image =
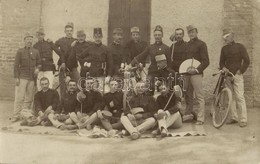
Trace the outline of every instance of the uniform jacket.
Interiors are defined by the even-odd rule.
[[[105,94],[103,98],[104,98],[104,102],[107,107],[112,114],[116,117],[120,117],[123,111],[122,112],[123,104],[123,92],[121,91],[117,91],[119,92],[112,93],[110,92]]]
[[[136,94],[138,95],[134,95],[129,102],[129,104],[131,108],[140,107],[144,109],[143,118],[148,118],[152,116],[156,113],[156,111],[158,108],[156,103],[154,97],[149,95],[143,94]]]
[[[187,55],[186,59],[190,59],[193,58],[201,62],[197,69],[198,70],[200,74],[202,74],[204,70],[209,64],[209,59],[207,47],[206,43],[197,38],[195,38],[191,40],[187,43]]]
[[[55,43],[55,44],[61,51],[63,55],[61,56],[60,57],[59,62],[58,60],[58,65],[61,65],[63,63],[67,64],[67,60],[70,54],[71,50],[71,46],[72,42],[76,40],[75,38],[61,37],[63,38],[58,39]]]
[[[59,95],[57,91],[53,89],[49,89],[45,92],[42,91],[42,90],[36,93],[35,96],[34,102],[35,104],[35,109],[38,113],[40,111],[45,112],[46,109],[50,106],[52,106],[53,110],[57,112],[57,109],[60,102],[59,97]]]
[[[177,103],[181,103],[181,98],[177,97],[174,94],[173,96],[165,110],[167,110],[172,114],[176,113],[177,112],[181,110],[176,106]],[[164,108],[168,101],[171,95],[171,93],[169,93],[165,95],[159,95],[156,100],[157,106],[158,104],[158,109],[164,109]]]
[[[135,57],[143,52],[148,45],[147,42],[143,41],[141,41],[137,42],[137,43],[132,40],[130,41],[126,44],[125,48],[127,52],[127,63],[129,64],[134,58]],[[145,60],[141,61],[138,62],[141,62],[145,67]]]
[[[76,68],[77,68],[78,64],[77,62],[79,62],[80,66],[83,67],[84,61],[81,57],[80,54],[85,50],[91,45],[94,43],[87,41],[85,41],[81,43],[77,42],[74,47],[72,47],[67,64],[67,65],[69,69]]]
[[[84,93],[86,96],[86,100],[85,98],[83,102],[82,102],[82,113],[85,113],[89,115],[89,116],[91,115],[98,110],[102,110],[104,107],[104,103],[102,95],[98,91],[94,91],[90,90],[92,91],[85,91]],[[77,111],[80,111],[81,112],[80,110]]]
[[[89,69],[90,76],[93,77],[99,77],[104,76],[104,67],[101,67],[105,65],[106,69],[105,74],[111,76],[112,74],[113,63],[113,59],[111,54],[109,51],[108,47],[102,44],[94,44],[90,46],[86,49],[86,50],[82,52],[80,56],[84,59],[84,62],[88,62],[92,64],[91,65]]]
[[[155,43],[149,46],[140,54],[136,57],[137,61],[140,62],[144,61],[148,56],[150,56],[151,62],[151,64],[148,70],[148,74],[152,74],[157,72],[158,70],[157,64],[155,58],[155,56],[163,54],[165,54],[165,55],[167,59],[167,65],[171,65],[170,58],[170,48],[166,45],[161,42],[162,43]],[[132,60],[131,62],[131,66],[132,65],[136,64],[136,60]]]
[[[121,63],[126,63],[126,56],[127,54],[125,49],[122,45],[118,44],[117,44],[113,42],[109,47],[109,50],[112,56],[113,60],[112,76],[113,75],[117,75],[119,74],[118,70],[120,69]]]
[[[34,48],[30,48],[24,47],[25,48],[20,48],[17,52],[15,57],[14,68],[14,78],[18,78],[32,80],[34,79],[34,72],[36,68],[41,66],[41,60],[40,55],[38,50]]]
[[[185,59],[186,61],[187,46],[187,42],[186,42],[182,40],[183,41],[176,42],[174,46],[174,51],[172,52],[173,45],[172,44],[170,48],[171,54],[171,67],[175,72],[179,72],[179,68],[181,64]]]
[[[80,107],[80,104],[77,99],[77,92],[71,92],[67,91],[62,95],[61,100],[61,101],[58,108],[58,112],[60,113],[67,114],[73,112],[79,111]]]
[[[227,68],[234,74],[239,70],[243,73],[246,71],[250,63],[250,60],[247,52],[245,47],[242,44],[233,42],[232,43],[227,45],[223,47],[221,51],[220,62],[220,68],[226,67]]]
[[[62,52],[60,51],[56,45],[52,42],[48,42],[44,40],[42,41],[38,41],[33,47],[38,50],[41,58],[42,71],[53,71],[54,67],[53,66],[53,51],[55,51],[60,57],[63,56]]]

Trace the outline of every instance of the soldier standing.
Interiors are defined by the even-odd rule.
[[[41,63],[40,55],[38,50],[32,47],[33,37],[30,33],[26,33],[25,38],[24,36],[25,47],[18,50],[16,56],[15,55],[14,70],[14,78],[16,79],[15,96],[14,107],[14,111],[13,115],[11,119],[12,122],[15,122],[21,119],[21,117],[26,117],[23,113],[22,111],[28,110],[30,116],[32,113],[32,105],[35,88],[35,79],[40,71]]]
[[[131,64],[132,66],[136,64],[140,63],[144,60],[149,56],[151,60],[151,64],[148,70],[148,76],[147,78],[149,82],[150,87],[149,85],[150,93],[153,94],[154,94],[155,85],[154,78],[156,77],[160,77],[159,73],[158,72],[158,68],[157,63],[155,57],[158,55],[164,55],[167,61],[167,65],[170,65],[170,51],[169,47],[162,42],[163,34],[163,30],[161,26],[159,25],[155,27],[154,33],[155,43],[149,46],[140,54],[134,58],[131,62]]]
[[[83,51],[87,49],[93,43],[89,41],[86,41],[86,35],[84,31],[85,30],[81,30],[77,31],[77,40],[74,41],[72,45],[72,50],[69,57],[68,62],[68,67],[71,71],[73,68],[77,68],[79,62],[81,68],[80,71],[80,76],[82,77],[86,77],[86,72],[89,70],[84,69],[84,62],[80,55]]]
[[[193,91],[194,91],[196,99],[197,99],[199,104],[199,108],[197,114],[197,120],[196,125],[202,125],[204,124],[205,116],[205,103],[203,89],[203,83],[202,85],[203,79],[203,72],[209,64],[209,58],[206,43],[197,38],[198,32],[197,27],[190,25],[188,27],[187,25],[187,30],[190,40],[187,44],[187,55],[186,59],[191,59],[193,58],[197,60],[201,63],[197,68],[192,68],[187,70],[187,71],[189,75],[189,82],[187,90],[187,93],[188,97],[193,98]],[[185,113],[186,114],[190,114],[193,110],[193,104],[188,104],[190,107],[185,108],[190,110]]]
[[[101,28],[94,28],[94,32],[93,36],[94,40],[94,44],[90,46],[84,51],[80,55],[83,60],[84,64],[83,63],[84,69],[89,69],[89,73],[90,77],[94,77],[98,79],[98,80],[101,85],[99,86],[104,86],[101,84],[108,83],[110,78],[112,74],[113,66],[113,59],[111,53],[109,52],[109,48],[102,44],[102,39],[103,37]],[[101,90],[105,88],[103,87],[103,88]],[[105,81],[104,79],[105,76]]]
[[[60,88],[61,94],[61,95],[65,92],[66,88],[66,82],[68,82],[70,80],[69,75],[73,80],[77,80],[76,81],[80,78],[79,73],[76,68],[71,69],[69,74],[66,68],[67,66],[69,54],[71,53],[71,47],[72,43],[77,39],[73,38],[73,34],[74,26],[72,22],[69,22],[65,27],[65,31],[66,36],[59,39],[55,42],[55,44],[61,51],[63,55],[59,57],[58,65],[60,69],[59,80],[61,84]],[[67,75],[68,77],[67,79],[66,77]],[[64,79],[66,78],[66,80]]]
[[[54,73],[53,73],[55,70],[55,66],[53,62],[53,51],[55,51],[60,57],[63,55],[56,45],[54,43],[44,39],[45,35],[44,30],[45,29],[41,28],[37,31],[36,35],[38,39],[38,41],[33,47],[38,50],[41,58],[41,62],[42,66],[41,70],[38,75],[37,82],[37,88],[39,92],[41,88],[39,79],[40,80],[43,77],[47,77],[49,80],[49,87],[52,88],[53,88]]]

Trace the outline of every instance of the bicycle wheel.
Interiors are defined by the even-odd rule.
[[[226,120],[231,106],[232,98],[232,93],[230,89],[228,88],[224,88],[216,97],[214,101],[213,100],[212,109],[212,119],[213,125],[215,128],[219,128],[224,124]]]

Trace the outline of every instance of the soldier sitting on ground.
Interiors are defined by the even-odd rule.
[[[180,128],[182,125],[182,119],[180,111],[181,107],[181,99],[176,92],[178,92],[179,91],[172,92],[171,93],[169,89],[165,84],[161,84],[159,87],[159,90],[161,94],[158,96],[156,101],[159,110],[157,112],[154,116],[157,120],[158,124],[158,129],[153,131],[152,134],[155,135],[161,134],[161,137],[166,137],[168,132],[168,129],[166,128]]]
[[[35,126],[40,124],[45,126],[50,125],[52,125],[62,130],[69,129],[67,130],[74,129],[74,125],[66,125],[57,120],[55,116],[55,112],[57,112],[57,108],[59,104],[59,96],[57,91],[49,88],[49,82],[48,78],[44,77],[40,79],[41,91],[37,92],[35,96],[34,101],[35,109],[37,113],[37,117],[33,120],[34,115],[29,119],[22,122],[21,124],[24,125]]]
[[[130,133],[132,139],[135,140],[139,138],[140,138],[141,134],[142,133],[152,128],[156,125],[156,121],[153,117],[156,111],[157,107],[154,99],[153,96],[145,94],[147,91],[146,85],[144,82],[140,82],[136,84],[136,90],[137,94],[130,99],[129,104],[130,111],[121,117],[121,121],[126,130]]]

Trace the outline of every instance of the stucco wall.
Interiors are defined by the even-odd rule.
[[[199,34],[199,38],[207,43],[210,60],[210,65],[205,71],[204,82],[204,88],[207,98],[209,98],[213,92],[217,77],[212,77],[211,74],[217,71],[220,52],[221,48],[223,44],[221,36],[222,36],[223,18],[223,0],[192,0],[194,1],[186,0],[152,0],[151,26],[151,34],[153,34],[154,27],[157,25],[162,25],[164,32],[164,43],[170,45],[171,43],[168,37],[173,33],[174,29],[180,27],[185,29],[185,40],[188,41],[186,30],[186,26],[192,24],[198,27]],[[151,36],[151,43],[155,42],[154,41],[153,36]]]
[[[85,30],[87,36],[87,40],[93,40],[93,27],[101,27],[103,30],[103,43],[106,44],[107,42],[108,17],[109,5],[109,1],[105,0],[75,0],[77,1],[65,0],[58,1],[56,0],[44,0],[43,5],[42,24],[45,29],[47,39],[48,37],[55,41],[59,38],[65,36],[64,31],[64,27],[67,22],[73,22],[75,28],[74,33],[74,37],[76,37],[76,31],[81,29]],[[55,59],[57,60],[57,55]]]

